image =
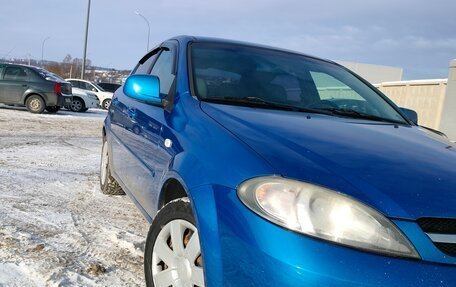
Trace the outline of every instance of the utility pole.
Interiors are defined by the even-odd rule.
[[[150,51],[149,50],[150,34],[150,23],[145,16],[143,16],[140,12],[136,11],[135,10],[135,14],[141,17],[142,18],[143,18],[146,23],[148,28],[147,41],[147,48],[146,52]]]
[[[81,72],[81,79],[84,79],[85,73],[86,64],[87,46],[88,39],[89,23],[90,14],[91,0],[88,0],[88,4],[86,21],[85,38],[84,48],[83,59],[82,67]]]
[[[42,43],[41,60],[41,66],[43,66],[44,56],[44,48],[45,42],[49,39],[51,38],[49,36],[45,38]]]

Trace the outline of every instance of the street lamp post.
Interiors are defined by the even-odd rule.
[[[82,67],[81,72],[81,79],[84,79],[85,73],[86,64],[87,46],[88,38],[89,22],[90,14],[91,0],[88,0],[88,4],[86,21],[85,38],[84,48],[83,59]]]
[[[136,11],[135,10],[135,14],[141,17],[146,23],[148,27],[147,42],[147,51],[149,51],[150,34],[150,23],[147,19],[147,18],[143,16],[140,12]]]
[[[45,38],[42,43],[41,60],[41,66],[43,66],[44,56],[44,48],[45,42],[49,39],[51,38],[49,36]]]

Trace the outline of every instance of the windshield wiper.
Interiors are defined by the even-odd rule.
[[[318,109],[313,109],[309,108],[299,107],[288,105],[266,100],[262,98],[249,96],[250,97],[233,97],[215,98],[211,98],[201,99],[204,101],[216,103],[227,104],[242,105],[254,107],[259,107],[284,110],[302,112],[322,114],[328,115],[332,115],[332,112]]]
[[[360,119],[364,119],[376,121],[393,123],[398,124],[406,124],[406,122],[398,120],[390,119],[370,114],[359,112],[355,110],[349,109],[326,108],[320,110],[328,111],[334,115],[337,115],[347,117]]]

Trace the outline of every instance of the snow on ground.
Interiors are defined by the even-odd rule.
[[[143,261],[143,252],[148,225],[140,213],[126,196],[104,196],[99,189],[98,176],[101,145],[101,127],[107,112],[101,110],[93,109],[81,114],[64,111],[60,111],[56,114],[32,114],[22,108],[14,108],[0,105],[0,286],[144,286]]]

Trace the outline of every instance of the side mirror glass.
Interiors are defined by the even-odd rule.
[[[166,95],[160,94],[160,85],[159,78],[155,76],[149,75],[130,75],[127,79],[124,85],[123,90],[124,94],[129,97],[134,99],[148,103],[155,104],[160,103],[165,96]]]
[[[418,115],[416,111],[410,109],[404,108],[400,108],[401,110],[409,120],[418,125]]]

